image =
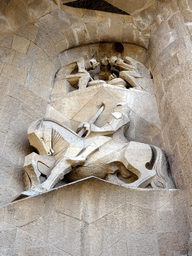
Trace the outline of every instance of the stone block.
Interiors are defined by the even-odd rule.
[[[2,71],[3,70],[4,64],[0,62],[0,75]]]
[[[82,18],[85,13],[86,13],[86,9],[82,8],[75,8],[65,5],[61,5],[61,9],[65,12],[71,15],[72,16],[73,16],[77,18]]]
[[[8,154],[13,164],[19,164],[20,160],[21,162],[21,157],[24,157],[28,151],[29,144],[25,136],[24,135],[26,134],[20,133],[19,135],[19,132],[15,133],[14,131],[9,130],[9,132],[7,134],[7,139],[5,143],[4,150],[2,156],[2,157],[7,158]],[[10,193],[16,194],[10,191],[12,190],[6,192]],[[10,170],[9,171],[10,173]]]
[[[192,145],[188,136],[186,132],[186,130],[182,130],[184,131],[182,132],[180,137],[178,141],[179,150],[181,158],[182,159],[184,159],[186,156],[188,152],[191,147],[191,145]]]
[[[133,16],[133,22],[135,26],[136,24],[136,27],[138,27],[140,31],[147,30],[154,21],[156,17],[156,11],[154,7],[155,6],[149,6],[149,7],[138,13],[134,15]]]
[[[186,210],[187,202],[186,192],[185,190],[181,190],[181,192],[177,194],[173,195],[173,203],[175,219],[176,220],[175,227],[177,231],[182,231],[182,232],[186,231],[187,236],[189,234],[189,230],[190,228],[187,216],[187,208]],[[186,242],[186,237],[184,237],[183,244],[187,243]]]
[[[173,149],[175,145],[175,144],[178,140],[184,128],[183,127],[180,123],[180,122],[177,115],[175,115],[172,123],[169,123],[169,126],[167,130],[167,134],[168,136],[169,142],[171,149]]]
[[[14,50],[4,47],[0,47],[0,62],[4,63],[8,63],[10,64],[12,62],[15,52]]]
[[[153,137],[152,138],[152,145],[155,145],[161,148],[163,144],[163,141],[162,134],[160,133],[158,134]]]
[[[188,251],[188,245],[189,237],[189,233],[184,231],[179,231],[178,234],[179,241],[180,253],[182,255],[187,255]]]
[[[27,57],[25,53],[17,52],[15,52],[13,59],[11,64],[16,67],[17,67],[22,70],[26,72],[29,72],[31,68],[32,64],[32,61]]]
[[[182,39],[177,39],[175,36],[175,40],[167,45],[167,47],[165,43],[165,47],[166,46],[163,50],[157,57],[156,61],[160,62],[158,63],[163,63],[167,61],[169,59],[175,54],[186,48],[185,41]]]
[[[32,255],[41,256],[48,256],[46,255],[50,256],[51,254],[51,247],[49,246],[45,246],[47,247],[38,247],[28,248],[24,250],[24,255],[28,256]]]
[[[89,42],[89,34],[85,25],[83,24],[84,25],[72,26],[72,28],[71,28],[74,34],[77,46],[78,45],[84,45],[84,44]]]
[[[46,57],[45,59],[43,55],[42,58],[40,58],[34,62],[33,63],[30,71],[30,75],[43,82],[46,84],[50,81],[49,80],[53,74],[52,73],[53,69],[54,71],[54,65],[49,59],[48,62]]]
[[[139,33],[136,31],[135,30],[132,24],[130,23],[125,23],[123,26],[122,30],[123,30],[122,38],[122,42],[133,43],[135,42],[135,33]]]
[[[98,25],[98,31],[99,41],[102,42],[110,42],[111,40],[109,32],[108,32],[110,28],[110,24],[109,21],[107,22],[99,22]]]
[[[98,24],[95,22],[96,23],[92,22],[87,22],[85,23],[86,27],[87,31],[88,31],[89,39],[90,43],[95,43],[99,41],[98,36]]]
[[[23,85],[25,83],[26,77],[26,72],[18,68],[8,64],[5,64],[2,72],[2,76],[4,76],[10,78],[14,80],[18,83]]]
[[[192,11],[188,9],[189,10],[184,10],[180,13],[183,15],[184,21],[186,23],[190,22],[188,23],[192,22]]]
[[[159,104],[159,113],[161,124],[162,129],[167,123],[170,119],[171,117],[172,119],[172,113],[173,115],[172,111],[171,106],[167,98],[164,96]]]
[[[160,210],[159,213],[159,222],[158,227],[159,231],[163,233],[166,232],[176,232],[176,226],[175,228],[176,220],[174,214],[174,213],[173,209],[169,210]]]
[[[15,243],[10,247],[1,247],[1,250],[16,250],[20,252],[24,251],[26,255],[45,255],[75,255],[80,255],[83,251],[83,255],[100,256],[113,255],[160,255],[159,250],[164,252],[166,247],[167,251],[179,251],[180,245],[183,246],[183,239],[181,238],[181,244],[176,244],[177,238],[177,232],[169,232],[161,233],[165,228],[168,220],[170,229],[174,230],[175,223],[171,219],[171,210],[167,210],[167,201],[174,192],[166,190],[156,190],[132,189],[114,185],[102,180],[91,177],[62,187],[41,195],[13,203],[0,209],[4,209],[4,221],[10,226],[3,226],[5,227],[17,229],[17,234],[14,238]],[[49,248],[49,254],[47,254],[47,249],[43,251],[41,248]],[[169,207],[173,206],[173,201],[169,201]],[[10,236],[9,240],[13,238],[11,233]]]
[[[63,51],[67,50],[69,46],[69,42],[65,39],[64,39],[60,41],[55,45],[55,47],[58,52],[58,53],[62,53]]]
[[[101,254],[101,256],[114,256],[119,254],[120,255],[128,255],[127,241],[125,240],[127,240],[125,236],[124,238],[121,239],[111,247]]]
[[[65,29],[64,33],[67,41],[69,42],[69,48],[75,47],[77,44],[77,42],[73,31],[70,27],[69,29]]]
[[[157,40],[161,38],[166,34],[170,33],[171,31],[170,29],[167,21],[163,21],[158,27],[158,28],[153,35],[154,40],[157,39]]]
[[[161,70],[163,78],[166,80],[167,80],[174,75],[173,74],[173,73],[176,69],[176,73],[179,67],[180,69],[180,67],[177,55],[175,53],[175,55],[165,62],[164,65],[163,65]]]
[[[184,179],[185,187],[188,191],[190,194],[190,189],[192,188],[191,184],[192,186],[192,174],[191,169],[192,169],[190,164],[190,160],[189,153],[188,155],[183,161],[181,165],[181,171],[182,169]]]
[[[35,44],[45,52],[47,56],[50,56],[48,57],[52,58],[58,55],[58,51],[56,49],[55,44],[51,37],[42,29],[39,29],[39,30],[36,37],[35,42]]]
[[[180,72],[175,73],[173,77],[172,77],[164,83],[164,87],[166,92],[171,89],[169,88],[172,87],[173,87],[173,89],[175,92],[176,93],[172,92],[174,94],[170,95],[170,101],[175,99],[175,98],[173,95],[177,96],[175,95],[179,95],[178,96],[182,94],[183,92],[183,88],[181,87],[184,87],[186,77],[184,72],[182,71],[178,71]]]
[[[190,0],[187,0],[187,3],[190,9],[192,10],[192,4]]]
[[[154,87],[155,95],[157,100],[157,104],[159,104],[161,101],[164,95],[164,82],[161,74],[157,74],[154,78]]]
[[[159,251],[157,239],[157,235],[154,233],[144,233],[142,234],[132,235],[128,235],[127,238],[128,250],[128,254],[129,256],[133,255],[152,256],[154,255],[159,256]]]
[[[51,12],[50,13],[51,17],[52,15],[53,21],[54,23],[57,23],[56,26],[59,26],[60,30],[62,31],[69,28],[71,25],[72,24],[79,21],[79,19],[78,19],[64,11],[63,12],[61,7],[61,9],[57,8]],[[52,22],[51,21],[52,19],[50,19],[49,24],[51,25]],[[55,24],[54,25],[53,23],[53,28],[51,29],[54,29]],[[84,18],[83,20],[85,20]],[[62,38],[61,40],[63,40]],[[63,34],[62,35],[63,37]]]
[[[18,93],[20,89],[20,87],[21,85],[16,82],[15,81],[10,79],[4,78],[3,81],[4,79],[4,83],[7,87],[6,94],[11,97],[16,98],[18,97]]]
[[[7,230],[0,230],[0,248],[13,248],[16,236],[17,229],[15,228]]]
[[[69,23],[68,21],[68,26],[61,26],[63,27],[59,26],[65,22],[57,22],[62,20],[61,19],[57,14],[57,17],[56,17],[52,15],[48,14],[44,16],[40,19],[40,28],[45,30],[46,34],[47,33],[54,43],[56,43],[64,39],[65,37],[63,33],[63,31],[64,29],[69,27]],[[62,14],[62,11],[61,12]]]
[[[181,0],[183,1],[177,0],[178,6],[180,10],[184,10],[189,8],[188,4],[188,0]]]
[[[142,35],[140,32],[137,40],[136,38],[136,43],[141,46],[145,48],[146,49],[148,49],[149,45],[150,41],[149,43],[149,36],[148,35],[150,34],[146,35]]]
[[[56,4],[52,1],[46,0],[33,0],[31,1],[30,2],[28,7],[30,11],[30,12],[34,14],[34,15],[37,19],[49,13],[55,9],[56,8],[57,8]]]
[[[22,27],[17,31],[17,35],[18,35],[27,39],[30,41],[34,42],[37,34],[38,32],[38,25],[36,24],[28,24]]]
[[[25,86],[27,88],[35,94],[33,95],[37,95],[37,98],[41,97],[41,98],[47,102],[48,102],[52,88],[51,87],[48,83],[48,85],[44,84],[41,80],[37,79],[30,74],[29,73],[26,79]],[[34,107],[36,107],[41,106],[38,104],[39,105]],[[46,104],[45,102],[44,104]]]
[[[39,109],[35,107],[30,107],[30,106],[23,103],[20,108],[18,112],[17,117],[24,125],[25,123],[25,127],[27,127],[35,120],[41,118],[45,110],[45,106],[40,109]],[[25,133],[24,136],[26,136]]]
[[[187,29],[184,23],[183,16],[182,18],[181,12],[180,14],[179,12],[175,14],[169,19],[168,23],[171,29],[175,30],[179,37],[180,38],[186,38],[184,37],[189,36]]]
[[[5,95],[8,91],[9,90],[9,86],[12,84],[12,80],[6,77],[0,76],[0,91],[1,97]],[[2,98],[1,99],[4,103],[4,99]]]
[[[177,1],[173,0],[171,0],[169,4],[169,5],[171,8],[173,12],[173,13],[177,13],[179,10],[178,4]]]
[[[27,57],[33,64],[33,62],[37,62],[40,59],[42,59],[48,62],[50,61],[49,57],[45,54],[43,50],[32,42],[31,42],[28,49],[27,53]]]
[[[20,101],[9,96],[6,96],[6,102],[5,106],[3,110],[10,115],[14,115],[12,116],[16,115],[19,109],[20,105]]]
[[[164,232],[162,233],[158,233],[157,236],[158,243],[160,255],[166,255],[167,251],[178,251],[179,253],[179,242],[178,233],[176,232]]]
[[[4,47],[12,49],[11,48],[12,46],[13,36],[5,36],[4,38],[0,40],[0,47]]]
[[[167,21],[173,14],[173,11],[170,6],[168,2],[168,1],[167,2],[164,6],[163,5],[161,9],[157,14],[156,18],[156,22],[159,26],[163,21]]]
[[[19,4],[18,1],[10,1],[9,3],[4,10],[4,14],[6,18],[7,19],[9,20],[9,24],[11,27],[13,31],[15,31],[20,28],[20,27],[25,25],[28,23],[34,22],[35,21],[35,17],[29,10],[27,5],[25,1],[21,1]]]
[[[13,40],[12,49],[19,52],[26,54],[28,47],[30,43],[31,42],[27,39],[26,38],[14,35],[13,38]]]

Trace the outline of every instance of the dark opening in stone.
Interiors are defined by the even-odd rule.
[[[95,0],[97,1],[89,0],[78,0],[76,1],[64,3],[63,4],[71,7],[80,8],[95,10],[97,10],[107,12],[116,13],[120,14],[129,15],[128,13],[116,7],[109,3],[104,0]]]
[[[113,47],[116,52],[123,53],[124,49],[123,43],[122,45],[120,42],[117,42],[113,44]]]

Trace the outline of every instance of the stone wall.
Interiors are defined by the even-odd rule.
[[[149,61],[148,63],[154,78],[154,89],[156,94],[162,128],[162,138],[158,138],[163,147],[171,164],[171,170],[175,180],[177,187],[183,190],[183,197],[182,202],[185,202],[188,216],[190,223],[192,218],[191,198],[192,192],[192,164],[192,111],[191,104],[192,94],[191,69],[192,57],[191,53],[192,49],[191,34],[192,10],[192,5],[191,1],[181,0],[183,1],[159,1],[158,6],[158,13],[154,25],[151,37],[149,49]]]
[[[134,256],[179,256],[187,253],[188,234],[185,233],[188,229],[185,217],[178,206],[181,195],[179,190],[159,190],[127,188],[108,183],[106,181],[91,177],[49,192],[39,196],[26,199],[10,204],[7,206],[0,208],[0,255],[39,256],[67,256],[71,255],[82,256]]]
[[[46,108],[53,85],[53,81],[55,73],[61,66],[59,54],[68,49],[81,45],[102,42],[122,42],[135,44],[147,48],[149,41],[149,35],[146,30],[142,31],[138,29],[136,24],[134,24],[132,16],[103,13],[98,11],[85,10],[79,13],[78,11],[66,6],[64,10],[60,9],[53,1],[46,0],[25,2],[27,1],[21,1],[11,0],[10,2],[2,1],[0,6],[2,30],[0,36],[0,64],[1,102],[0,115],[1,119],[0,124],[0,138],[1,146],[0,155],[1,159],[0,190],[0,205],[10,202],[13,198],[23,190],[23,168],[24,158],[30,151],[29,143],[26,136],[28,127],[31,122],[39,118],[44,116]]]
[[[23,166],[24,158],[31,150],[26,136],[28,127],[31,122],[44,116],[47,104],[50,99],[55,73],[61,66],[60,53],[77,46],[102,42],[119,42],[136,44],[148,50],[148,59],[147,64],[154,78],[154,89],[157,99],[162,127],[162,133],[153,139],[153,144],[163,148],[169,160],[172,173],[176,182],[177,188],[181,189],[178,199],[174,201],[174,208],[168,209],[163,212],[156,212],[156,217],[162,215],[162,225],[155,234],[155,243],[157,248],[162,243],[160,255],[167,255],[163,249],[166,245],[165,239],[169,240],[168,244],[170,255],[177,252],[186,253],[189,227],[186,218],[191,222],[192,216],[191,206],[192,194],[192,133],[191,82],[191,63],[192,51],[191,36],[192,4],[190,0],[160,0],[150,5],[144,10],[131,16],[111,14],[88,10],[75,10],[67,6],[63,7],[58,6],[55,1],[44,0],[38,1],[11,0],[0,2],[0,98],[0,140],[1,144],[0,153],[1,162],[0,171],[0,205],[7,204],[23,190]],[[24,236],[26,240],[30,240],[33,235],[34,248],[27,248],[30,255],[30,250],[49,250],[47,240],[41,237],[37,241],[33,233],[28,238],[26,232],[17,227],[13,220],[22,219],[21,215],[13,215],[12,206],[1,209],[3,237],[6,249],[2,249],[2,253],[9,253],[7,248],[12,246],[12,240],[16,245],[16,253],[26,247],[25,242],[21,246],[17,236]],[[175,228],[175,223],[171,222],[173,213],[177,222],[181,219],[179,228]],[[57,255],[69,255],[58,251],[52,245],[51,250]],[[141,235],[135,234],[130,239],[137,241]],[[105,250],[115,250],[112,243],[111,249],[105,246]],[[182,241],[179,248],[175,249],[178,241]],[[40,243],[43,249],[34,249]],[[151,255],[146,250],[142,255]],[[34,199],[30,199],[27,204],[31,204]],[[161,242],[157,245],[157,236]],[[123,249],[128,242],[123,242]],[[121,242],[115,245],[121,247]],[[166,217],[169,221],[165,224]],[[123,255],[119,249],[119,255]],[[132,256],[135,252],[133,247]]]

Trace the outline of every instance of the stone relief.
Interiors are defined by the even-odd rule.
[[[34,152],[26,156],[24,166],[25,173],[28,181],[26,190],[22,194],[27,196],[34,195],[50,190],[62,181],[71,182],[91,176],[95,176],[113,183],[127,187],[142,188],[158,188],[168,189],[174,187],[172,181],[167,172],[167,164],[166,159],[161,149],[155,146],[135,141],[130,141],[127,134],[132,133],[134,129],[131,125],[130,117],[132,112],[137,114],[155,126],[160,127],[159,120],[152,88],[152,81],[150,73],[144,65],[128,56],[123,59],[115,56],[110,57],[106,57],[98,61],[93,57],[87,60],[81,58],[66,65],[60,69],[56,75],[54,88],[52,94],[52,99],[47,109],[47,112],[45,117],[32,123],[28,129],[28,138],[30,143],[39,153]]]

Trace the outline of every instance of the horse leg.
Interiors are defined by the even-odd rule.
[[[100,147],[109,141],[112,138],[110,138],[106,136],[98,136],[94,138],[91,138],[91,143],[87,145],[86,146],[83,150],[79,152],[80,153],[76,155],[78,156],[67,158],[67,161],[74,167],[78,165],[83,165],[88,157],[96,151],[97,151],[99,147]]]
[[[43,174],[47,176],[49,173],[50,168],[52,167],[55,162],[54,157],[49,156],[45,155],[39,155],[33,152],[25,157],[24,168],[24,169],[28,176],[31,184],[30,184],[32,189],[33,188],[37,186],[41,183],[40,178],[41,174]]]
[[[53,188],[58,182],[64,178],[64,176],[70,172],[72,168],[70,163],[67,162],[65,158],[62,158],[55,166],[51,171],[51,173],[45,182],[44,182],[38,186],[37,185],[37,190],[43,191],[47,191]]]

